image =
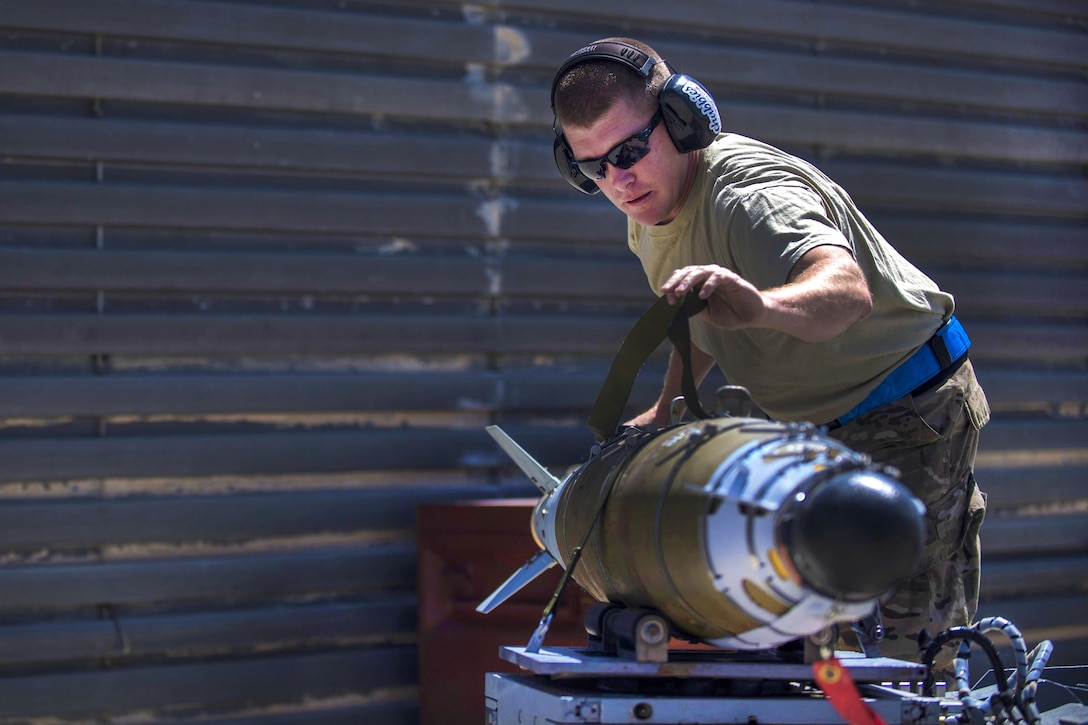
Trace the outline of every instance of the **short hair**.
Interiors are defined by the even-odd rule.
[[[596,59],[576,64],[563,73],[555,82],[554,110],[559,126],[588,127],[605,115],[617,100],[626,100],[634,107],[649,110],[657,104],[657,95],[671,73],[661,57],[654,49],[644,43],[630,38],[613,37],[599,40],[594,43],[617,42],[633,46],[656,61],[647,78],[622,62]]]

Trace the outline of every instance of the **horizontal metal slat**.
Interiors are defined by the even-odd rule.
[[[819,163],[822,170],[846,189],[863,209],[925,209],[962,213],[987,213],[998,217],[1017,215],[1074,219],[1083,223],[1088,205],[1088,183],[1075,179],[1014,172],[930,169],[914,167],[879,166],[867,163],[827,160]]]
[[[417,682],[415,649],[409,646],[393,646],[333,652],[141,667],[40,674],[0,678],[0,717],[15,719],[64,716],[89,718],[199,703],[205,708],[212,709],[301,701],[305,697],[317,698],[413,685]]]
[[[983,562],[981,595],[985,600],[1064,594],[1082,594],[1088,590],[1088,555],[1080,554],[1065,556],[1010,558]]]
[[[494,30],[487,26],[429,20],[421,17],[399,18],[356,12],[331,12],[320,8],[298,9],[196,1],[174,2],[167,0],[95,0],[93,5],[77,0],[43,0],[34,3],[0,0],[0,24],[15,28],[162,39],[288,50],[418,58],[434,61],[487,63],[501,60]]]
[[[438,488],[405,488],[394,491],[362,489],[206,496],[132,497],[106,499],[20,500],[0,501],[0,551],[8,552],[78,548],[151,542],[180,544],[200,541],[235,542],[374,530],[412,529],[415,522],[415,507],[422,502],[487,498],[494,497],[495,489],[484,486],[445,486]]]
[[[531,36],[520,44],[503,34],[518,30],[505,25],[494,41],[484,28],[412,18],[411,22],[377,15],[253,7],[229,7],[215,3],[139,2],[120,0],[97,3],[93,14],[75,0],[51,0],[28,6],[15,0],[0,3],[0,22],[21,27],[205,42],[222,42],[300,50],[328,50],[444,60],[451,56],[439,48],[456,47],[455,57],[470,62],[515,62],[540,43]],[[575,3],[546,3],[545,10],[575,18],[583,15],[648,19],[652,23],[695,26],[706,32],[730,32],[821,39],[849,45],[874,45],[918,52],[974,56],[1034,63],[1066,64],[1084,56],[1077,33],[1002,25],[944,16],[861,8],[811,7],[804,3],[776,1],[765,6],[736,2],[716,5],[714,13],[698,2],[677,3],[667,9],[621,7],[622,3],[606,2],[589,7]],[[541,3],[522,0],[512,5],[502,2],[502,7],[541,10]],[[1076,18],[1079,5],[1055,12]],[[441,45],[432,42],[436,34],[443,38]],[[1025,9],[1043,11],[1035,3]]]
[[[1014,556],[1088,552],[1088,513],[1057,513],[1052,515],[988,516],[982,527],[982,550],[987,559]]]
[[[1060,692],[1062,702],[1068,702],[1068,691],[1064,691],[1058,683],[1063,683],[1062,672],[1054,667],[1082,665],[1088,660],[1088,627],[1082,614],[1088,609],[1088,593],[1045,595],[1024,598],[982,598],[979,604],[978,619],[985,617],[1003,617],[1009,620],[1022,632],[1029,650],[1046,638],[1055,645],[1043,678],[1049,681],[1042,685],[1039,694],[1045,696],[1047,686],[1051,696]],[[985,673],[990,666],[981,652],[976,650],[971,663],[972,675]],[[1007,647],[1006,643],[998,636],[999,648]],[[1075,685],[1078,679],[1064,684]]]
[[[387,637],[416,631],[417,609],[415,598],[403,596],[352,602],[278,606],[198,612],[180,612],[135,616],[115,613],[111,619],[51,620],[0,626],[0,667],[26,670],[52,664],[54,671],[62,666],[91,665],[107,660],[113,668],[154,657],[190,658],[308,648],[350,646],[365,638]]]
[[[395,410],[432,411],[535,410],[544,411],[588,408],[607,375],[607,360],[588,359],[582,367],[572,368],[568,362],[560,372],[546,367],[489,371],[378,371],[351,373],[132,374],[117,372],[101,375],[45,375],[29,377],[0,377],[0,418],[151,415],[180,416],[231,413],[296,413]],[[994,409],[1034,405],[1054,407],[1088,401],[1088,372],[1008,370],[976,364],[976,373]],[[658,393],[661,371],[644,369],[637,380],[635,398],[647,398]],[[702,394],[712,395],[714,382],[709,381]]]
[[[134,416],[195,416],[234,413],[295,413],[401,411],[551,411],[588,410],[607,374],[607,360],[590,359],[584,368],[574,368],[569,361],[558,369],[546,367],[497,371],[380,371],[351,373],[174,374],[127,374],[0,377],[0,418],[42,418]],[[646,371],[638,379],[632,399],[649,400],[659,392],[661,370]],[[714,391],[704,386],[705,395]]]
[[[1031,323],[1027,322],[1007,323],[973,320],[970,312],[965,312],[962,318],[972,340],[971,354],[973,360],[985,365],[1013,364],[1027,366],[1061,366],[1072,370],[1080,367],[1088,354],[1088,337],[1085,333],[1083,321],[1074,319],[1065,324],[1059,323]]]
[[[226,474],[274,474],[399,470],[443,470],[507,465],[507,460],[483,429],[413,428],[400,427],[318,431],[111,437],[0,440],[0,481],[54,480],[111,477],[204,476]],[[586,427],[514,425],[507,430],[545,465],[569,465],[583,458],[593,439]]]
[[[1083,620],[1083,612],[1088,610],[1088,594],[1052,595],[1029,600],[1017,599],[997,599],[987,598],[980,603],[979,617],[1005,617],[1026,632],[1032,630],[1043,630],[1051,628],[1072,625],[1088,626]]]
[[[103,225],[189,229],[209,229],[362,234],[378,236],[479,239],[498,235],[544,240],[624,240],[625,218],[606,202],[572,196],[563,201],[545,201],[529,198],[510,200],[483,200],[466,197],[383,193],[307,192],[224,188],[214,189],[179,186],[148,187],[129,184],[83,184],[63,182],[0,182],[0,224]]]
[[[452,372],[446,371],[333,373],[189,375],[183,374],[130,374],[0,377],[0,418],[45,418],[135,416],[207,416],[236,413],[294,413],[400,411],[587,411],[607,375],[606,360],[589,360],[585,369],[575,369],[566,364],[558,371],[543,367],[525,370]],[[645,372],[636,384],[632,399],[651,401],[660,390],[660,372]]]
[[[652,297],[635,257],[627,255],[610,261],[522,257],[488,260],[478,257],[374,256],[318,253],[291,254],[273,253],[187,252],[88,250],[43,250],[0,248],[0,287],[6,290],[55,291],[186,292],[336,294],[394,294],[400,296],[463,295],[493,295],[603,298],[628,302],[650,301]],[[993,315],[1001,313],[1084,316],[1088,311],[1088,294],[1080,275],[966,271],[931,272],[958,300],[958,306],[975,314]]]
[[[1083,450],[1088,447],[1088,419],[1078,418],[1042,418],[1020,419],[995,419],[982,430],[979,446],[981,450],[1000,452],[1024,451],[1028,450],[1051,451],[1064,449]]]
[[[984,7],[994,11],[1009,10],[1024,11],[1030,13],[1038,13],[1041,17],[1053,16],[1063,19],[1075,19],[1088,16],[1088,12],[1079,0],[973,0],[968,4]]]
[[[495,319],[434,315],[404,317],[400,315],[315,317],[306,316],[250,315],[215,318],[187,315],[138,314],[101,316],[85,315],[0,315],[0,342],[10,353],[55,354],[145,354],[170,355],[197,354],[286,354],[476,352],[485,353],[497,350]]]
[[[1041,465],[988,463],[984,455],[975,465],[975,474],[979,487],[988,495],[988,511],[1013,510],[1028,506],[1050,507],[1088,498],[1088,492],[1084,484],[1088,477],[1088,462],[1073,461],[1068,463]],[[995,447],[985,445],[989,428],[982,431],[983,450],[1000,451]]]
[[[0,453],[5,461],[0,480],[47,480],[109,476],[132,477],[155,476],[203,476],[220,474],[299,473],[327,473],[357,470],[454,469],[476,460],[493,466],[499,458],[483,431],[435,430],[361,429],[352,431],[340,431],[246,434],[216,434],[154,437],[122,437],[91,439],[48,439],[0,441]]]
[[[376,235],[482,238],[499,231],[490,229],[488,218],[502,211],[496,203],[463,196],[437,196],[384,193],[311,192],[169,186],[19,182],[0,182],[0,223],[92,224],[191,229],[210,228],[241,230],[289,231],[308,233],[361,233]]]
[[[149,354],[168,355],[191,354],[383,354],[472,353],[481,355],[544,352],[555,354],[613,354],[632,322],[626,318],[564,317],[556,315],[491,317],[475,315],[411,314],[316,315],[296,314],[204,315],[123,314],[109,315],[0,315],[0,343],[8,353],[37,354]]]
[[[885,237],[911,260],[924,267],[960,262],[982,262],[1025,271],[1033,267],[1062,265],[1072,267],[1088,265],[1088,247],[1083,243],[1087,230],[1082,222],[1074,221],[1063,224],[1017,220],[955,218],[935,219],[876,212],[867,214]]]
[[[98,290],[128,292],[182,292],[348,294],[393,294],[408,297],[430,295],[490,295],[494,277],[488,274],[488,262],[480,257],[382,256],[324,253],[257,253],[107,250],[26,250],[0,247],[0,289],[30,291],[37,289],[55,291]]]
[[[936,108],[969,114],[987,112],[1036,115],[1045,118],[1076,118],[1088,113],[1088,103],[1078,82],[1048,80],[1004,70],[985,71],[960,69],[950,62],[936,68],[902,59],[873,60],[837,57],[833,55],[724,47],[721,43],[700,44],[688,42],[655,41],[651,44],[667,59],[683,58],[685,72],[695,77],[713,93],[720,102],[740,93],[756,91],[815,96],[836,103],[850,103],[863,99],[868,103],[881,103],[897,107],[908,115]],[[725,126],[732,127],[732,119],[727,114]]]
[[[184,229],[260,230],[314,233],[363,233],[377,235],[480,238],[501,235],[508,238],[534,239],[623,240],[623,215],[608,205],[572,197],[560,200],[532,199],[482,200],[459,196],[297,191],[53,182],[0,182],[0,224],[69,224],[169,227]],[[820,165],[852,194],[863,209],[926,209],[953,212],[985,212],[997,215],[1021,214],[1083,220],[1088,203],[1088,183],[1057,177],[991,172],[886,167],[879,165],[830,161]]]
[[[279,711],[262,708],[203,718],[200,725],[299,725],[307,721],[317,721],[324,725],[357,725],[361,723],[372,723],[384,725],[418,725],[420,721],[419,705],[415,697],[406,697],[400,700],[375,699],[358,705],[344,705],[335,698],[330,701],[310,701],[302,712],[287,710]]]
[[[1078,179],[1049,175],[901,165],[826,159],[816,161],[817,166],[847,190],[865,213],[876,218],[887,218],[908,213],[939,211],[950,216],[949,229],[955,230],[959,215],[970,218],[982,213],[992,216],[990,222],[1016,216],[1015,223],[1033,229],[1035,224],[1024,224],[1024,217],[1036,217],[1040,222],[1061,223],[1079,228],[1086,220],[1085,210],[1088,206],[1088,184]],[[573,196],[566,200],[520,200],[503,216],[502,231],[511,238],[542,239],[617,240],[621,245],[625,239],[622,214],[610,206]],[[1043,230],[1044,239],[1055,235],[1064,240],[1064,231]],[[1075,229],[1069,233],[1082,239],[1084,233]]]
[[[0,441],[0,459],[5,461],[0,481],[77,479],[103,477],[190,476],[224,474],[297,473],[324,473],[375,470],[424,470],[503,466],[509,463],[483,430],[428,427],[412,428],[379,428],[284,431],[276,429],[260,433],[230,432],[151,436],[123,436],[88,438],[23,438]],[[1088,434],[1085,422],[1079,419],[1006,420],[996,419],[983,430],[979,450],[993,452],[1083,450]],[[593,439],[584,425],[530,425],[515,423],[508,432],[544,464],[567,466],[583,458]],[[1041,467],[1033,478],[1045,486],[1049,470]]]
[[[0,150],[14,157],[100,160],[108,162],[258,167],[277,173],[309,170],[395,176],[447,178],[454,175],[471,179],[491,175],[504,179],[551,180],[555,175],[547,140],[535,144],[511,140],[488,142],[481,139],[292,129],[249,128],[89,118],[85,119],[0,116]],[[1037,128],[1005,122],[910,117],[895,109],[890,112],[866,112],[722,101],[719,105],[729,131],[749,135],[782,147],[814,147],[846,153],[979,160],[995,163],[1023,163],[1068,166],[1088,162],[1088,144],[1083,133],[1055,128]],[[536,125],[546,124],[551,117],[545,106],[531,117]]]
[[[935,270],[930,273],[943,289],[955,295],[957,309],[970,311],[972,315],[995,317],[1003,315],[1035,316],[1056,318],[1066,316],[1088,320],[1088,287],[1084,274],[1076,270],[1068,274],[1058,272],[1034,273],[1027,271],[990,272],[986,271]]]
[[[500,407],[501,377],[496,373],[432,371],[414,372],[379,372],[352,373],[242,374],[210,375],[111,373],[107,375],[66,376],[0,377],[0,418],[136,415],[180,416],[225,413],[302,413],[390,410],[491,410]]]
[[[7,613],[56,611],[111,605],[117,606],[211,602],[265,602],[303,596],[362,596],[389,590],[411,591],[415,583],[415,547],[400,544],[366,547],[317,549],[259,554],[198,556],[77,564],[28,565],[0,567],[0,610]]]
[[[1088,264],[1088,253],[1083,243],[1085,228],[1076,222],[1058,225],[1051,222],[999,221],[959,218],[937,220],[903,216],[877,211],[869,215],[889,240],[915,262],[924,264],[934,261],[987,261],[1014,265],[1017,269],[1040,264]],[[559,202],[518,199],[516,208],[506,209],[503,230],[524,238],[568,239],[588,242],[605,241],[622,251],[625,236],[623,216],[608,204],[573,195]],[[27,184],[25,194],[53,199],[54,205],[72,205],[82,192],[81,185]],[[178,215],[112,217],[113,221],[154,224],[157,218],[166,223],[200,227],[200,206],[190,206],[188,221]],[[49,223],[46,212],[28,204],[22,211],[11,205],[0,210],[0,217],[9,222]],[[367,213],[368,224],[380,232],[379,222],[393,234],[398,223],[383,196]],[[442,234],[438,228],[419,228],[419,220],[409,217],[399,222],[404,233]],[[971,187],[974,177],[970,172],[945,172],[930,171],[935,181],[951,173],[962,187]],[[540,152],[537,166],[544,170],[536,175],[546,179],[556,176],[553,163]],[[102,215],[89,212],[69,220],[74,223],[100,224]],[[14,205],[20,197],[15,186],[3,186],[6,202]],[[124,186],[106,197],[94,196],[84,208],[125,193]],[[420,203],[441,213],[449,211],[425,199]],[[248,206],[262,206],[259,195],[249,197]],[[239,193],[232,198],[236,204],[247,198]],[[1061,182],[1056,181],[1051,191],[1061,192]],[[224,223],[217,215],[207,221],[217,224]],[[528,275],[520,281],[528,284],[534,280]],[[4,145],[4,134],[0,133],[0,146]],[[151,199],[143,196],[140,203],[146,203]],[[356,201],[365,203],[363,194]],[[476,207],[481,212],[491,207]],[[73,136],[85,135],[81,130]]]
[[[171,121],[122,120],[109,118],[68,118],[29,115],[0,115],[0,153],[12,158],[73,160],[162,165],[232,167],[266,170],[275,174],[315,172],[387,176],[480,178],[513,173],[508,166],[522,153],[525,144],[513,141],[492,142],[466,135],[372,133],[361,130],[349,132],[301,127],[292,129]]]
[[[412,313],[400,314],[173,314],[0,314],[0,344],[11,354],[151,354],[168,355],[388,353],[422,354],[433,353],[518,354],[538,352],[554,354],[613,355],[634,321],[625,317],[538,315],[493,316]],[[1021,362],[1075,366],[1088,355],[1088,341],[1079,322],[1038,324],[1006,324],[976,321],[965,315],[973,343],[972,356],[978,363]]]
[[[357,74],[209,65],[202,64],[5,52],[0,53],[0,93],[35,96],[66,97],[156,103],[357,115],[392,115],[420,119],[459,120],[464,123],[533,121],[529,109],[517,88],[503,84],[474,84],[457,81],[428,80]]]
[[[1078,370],[1063,371],[1047,370],[1040,371],[992,369],[976,366],[976,373],[992,404],[1011,406],[1018,404],[1043,403],[1054,405],[1067,403],[1088,401],[1088,371]]]
[[[69,249],[65,250],[0,248],[0,289],[11,291],[197,292],[285,294],[387,294],[405,298],[447,295],[504,296],[543,296],[552,300],[569,297],[651,302],[653,298],[635,256],[625,254],[612,260],[570,260],[536,257],[431,256],[422,254],[381,256],[335,253],[202,252]]]
[[[590,4],[569,0],[515,0],[501,2],[507,12],[517,9],[563,15],[570,22],[587,19],[623,17],[626,22],[638,25],[692,28],[700,32],[737,33],[759,37],[785,37],[851,48],[866,47],[942,57],[994,60],[1031,65],[1081,68],[1088,57],[1088,41],[1079,32],[1045,30],[914,12],[844,5],[816,5],[798,0],[765,0],[757,4],[740,0],[723,0],[715,3],[711,13],[704,2],[686,0],[663,6],[634,6],[621,0],[603,0]],[[681,58],[671,58],[673,64],[680,64]]]
[[[958,119],[932,119],[853,111],[789,109],[722,103],[719,109],[725,119],[728,130],[757,137],[778,146],[799,146],[816,145],[846,153],[892,155],[908,157],[925,156],[1007,163],[1068,164],[1078,165],[1088,161],[1088,136],[1082,132],[1035,128],[990,122],[975,122]]]

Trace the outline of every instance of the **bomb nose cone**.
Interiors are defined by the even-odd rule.
[[[898,482],[871,471],[852,471],[835,475],[809,492],[803,500],[795,502],[793,513],[785,519],[782,539],[786,544],[795,567],[807,585],[829,597],[858,601],[879,596],[899,580],[913,573],[921,558],[925,534],[923,504]]]

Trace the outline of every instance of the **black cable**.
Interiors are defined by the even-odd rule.
[[[962,641],[969,640],[980,645],[987,656],[995,675],[999,691],[1004,692],[1009,690],[1009,684],[1004,671],[1004,667],[996,648],[986,636],[969,626],[957,626],[940,633],[928,644],[922,654],[921,661],[927,668],[927,672],[923,685],[923,696],[933,696],[935,688],[935,679],[932,673],[932,666],[936,656],[943,647],[950,642],[958,640]]]

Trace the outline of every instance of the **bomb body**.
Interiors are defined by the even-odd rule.
[[[809,425],[781,424],[753,418],[720,417],[649,431],[631,429],[592,450],[590,458],[562,481],[555,480],[499,430],[490,431],[543,491],[531,520],[534,538],[551,559],[572,570],[573,579],[597,600],[660,611],[681,634],[725,649],[762,650],[819,632],[834,623],[855,621],[869,615],[892,583],[912,573],[920,556],[924,536],[922,504],[895,480],[893,472],[873,467],[869,460]],[[479,608],[487,612],[547,567],[542,553],[531,571],[518,572]]]

